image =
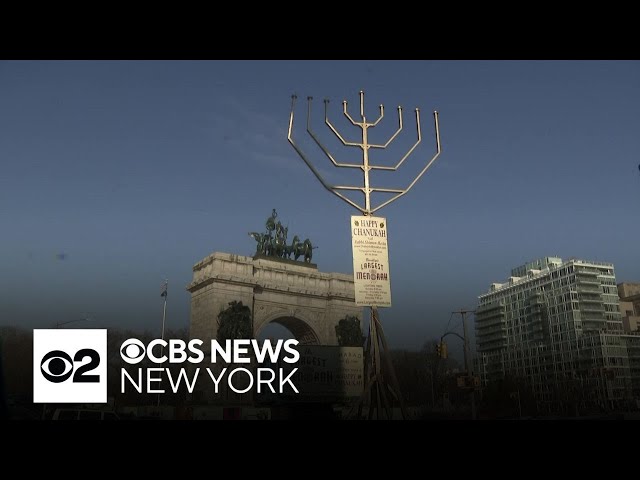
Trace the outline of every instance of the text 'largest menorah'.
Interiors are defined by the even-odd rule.
[[[325,123],[341,142],[344,146],[358,147],[362,149],[362,164],[339,163],[321,142],[311,129],[311,109],[312,97],[308,97],[307,123],[306,130],[323,152],[336,167],[353,168],[362,169],[364,176],[364,186],[330,185],[322,177],[318,171],[294,141],[292,135],[296,95],[292,96],[291,110],[288,133],[288,140],[299,155],[325,188],[366,215],[370,215],[385,206],[407,193],[430,167],[440,154],[441,150],[439,134],[438,111],[433,111],[435,128],[436,153],[409,185],[405,189],[395,188],[372,187],[370,181],[370,170],[379,170],[396,171],[413,152],[422,140],[419,108],[415,109],[417,133],[417,140],[395,166],[372,165],[369,160],[369,149],[384,149],[388,147],[403,129],[402,107],[398,106],[398,117],[399,125],[397,130],[385,144],[373,144],[368,142],[368,129],[376,126],[384,118],[384,105],[379,106],[380,113],[378,118],[374,123],[367,122],[364,113],[364,92],[360,90],[360,112],[361,122],[354,121],[347,109],[347,100],[343,101],[343,112],[345,116],[353,125],[362,128],[362,139],[361,143],[346,141],[328,119],[328,108],[329,100],[325,98]],[[395,195],[374,208],[371,207],[371,194],[374,192],[390,193]],[[365,206],[362,207],[340,192],[341,191],[362,191],[365,197]]]

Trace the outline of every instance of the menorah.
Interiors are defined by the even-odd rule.
[[[384,105],[379,106],[379,116],[375,122],[367,122],[364,111],[364,91],[359,91],[361,122],[356,122],[347,111],[347,100],[343,100],[343,113],[352,125],[360,127],[362,131],[362,139],[360,143],[346,141],[329,120],[328,115],[329,100],[325,98],[325,123],[345,147],[358,147],[362,149],[362,164],[339,163],[311,130],[311,106],[313,98],[307,97],[308,102],[306,130],[316,144],[333,164],[337,167],[362,169],[363,173],[364,186],[331,185],[326,182],[298,145],[293,141],[292,134],[296,95],[292,95],[291,110],[288,133],[288,141],[320,182],[325,188],[361,212],[364,216],[369,216],[407,193],[430,167],[440,154],[441,150],[439,134],[438,112],[434,110],[436,153],[409,185],[405,188],[385,188],[372,186],[370,180],[370,170],[379,170],[396,171],[413,152],[422,140],[419,108],[415,109],[417,132],[417,140],[395,166],[371,165],[369,157],[369,149],[386,149],[403,130],[402,106],[398,106],[398,128],[385,144],[371,144],[368,139],[368,129],[376,126],[384,118]],[[376,305],[369,305],[371,316],[367,341],[365,349],[365,362],[364,371],[365,387],[358,406],[358,416],[361,415],[363,402],[370,397],[368,416],[371,420],[375,409],[378,418],[383,404],[388,418],[391,418],[390,406],[387,391],[396,396],[400,405],[402,416],[406,418],[405,407],[391,360]],[[364,193],[365,203],[363,208],[340,191],[360,191]],[[375,192],[395,194],[373,209],[371,205],[371,195]],[[384,358],[392,385],[386,381],[381,362]]]

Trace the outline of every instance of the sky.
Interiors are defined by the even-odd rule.
[[[359,149],[343,147],[324,123],[323,99],[329,99],[329,118],[347,141],[359,141],[360,129],[349,125],[342,113],[342,101],[347,99],[350,115],[359,120],[359,90],[363,90],[366,120],[376,119],[383,103],[386,116],[370,133],[370,142],[385,143],[398,127],[398,105],[402,105],[404,129],[388,149],[371,151],[371,163],[393,166],[416,141],[415,107],[421,111],[422,142],[396,173],[373,172],[372,185],[404,189],[436,152],[432,111],[438,110],[442,154],[409,193],[375,213],[387,219],[392,306],[379,311],[390,347],[414,349],[460,324],[451,311],[473,307],[492,282],[505,281],[513,267],[544,256],[613,262],[618,282],[640,282],[640,168],[640,61],[346,61],[228,61],[5,61],[0,62],[0,325],[47,328],[89,316],[97,327],[160,331],[163,305],[159,287],[168,278],[167,328],[189,327],[191,267],[214,251],[253,256],[256,244],[246,233],[261,230],[274,207],[291,236],[309,237],[317,247],[312,258],[320,271],[352,274],[350,216],[359,212],[324,189],[286,140],[292,94],[297,94],[293,137],[329,183],[362,185],[362,173],[334,167],[305,133],[307,96],[313,96],[311,127],[339,162],[361,162]],[[388,198],[376,193],[371,199],[374,206]],[[351,197],[362,205],[362,194]]]

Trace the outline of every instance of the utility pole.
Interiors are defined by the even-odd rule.
[[[466,318],[466,314],[471,313],[475,313],[475,310],[470,310],[460,309],[462,310],[451,312],[462,315],[464,354],[464,361],[467,378],[471,379],[472,383],[470,395],[471,399],[472,420],[477,420],[475,398],[475,389],[473,373],[473,368],[468,336]]]

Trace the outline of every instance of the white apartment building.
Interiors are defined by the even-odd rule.
[[[613,264],[573,259],[564,262],[559,257],[545,257],[512,269],[509,280],[503,283],[493,283],[487,293],[479,296],[475,325],[477,356],[476,364],[483,384],[509,376],[525,381],[533,392],[540,409],[550,411],[558,410],[563,403],[571,403],[586,408],[601,407],[607,409],[622,408],[634,404],[627,341],[628,336],[624,335]]]

